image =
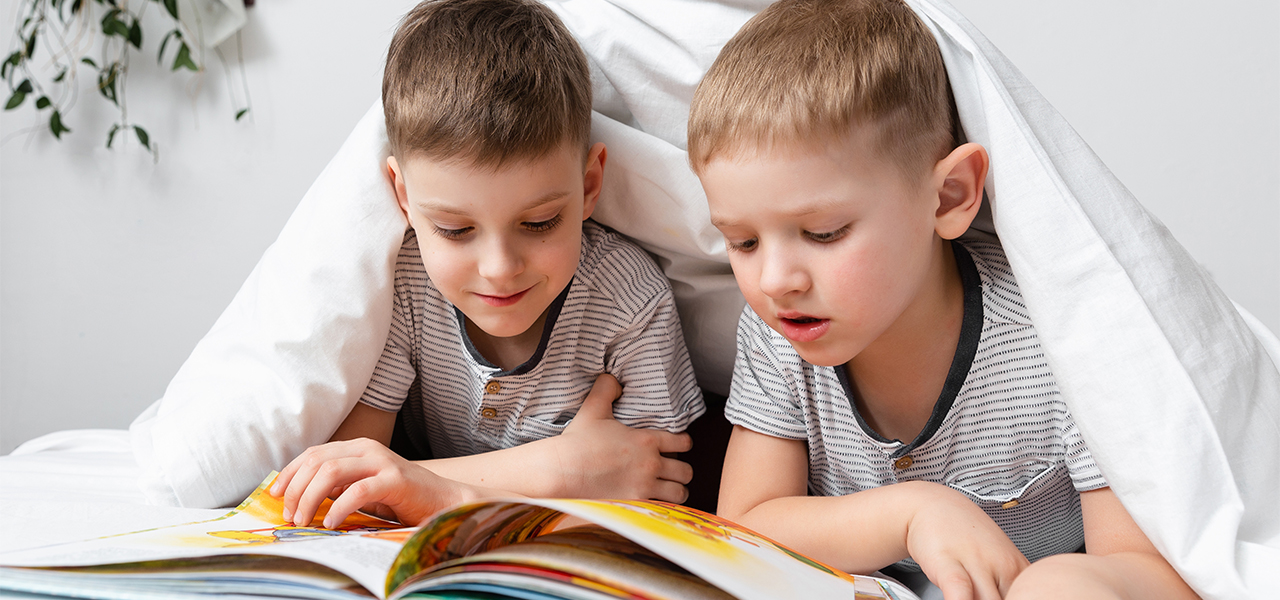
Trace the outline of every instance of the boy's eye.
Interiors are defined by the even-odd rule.
[[[740,241],[735,241],[725,237],[726,246],[729,251],[736,252],[749,252],[753,250],[759,242],[756,238],[752,238]]]
[[[455,229],[442,228],[438,226],[434,226],[433,229],[434,233],[445,239],[452,240],[457,240],[463,237],[473,229],[472,227],[466,227]]]
[[[805,235],[815,242],[824,243],[830,243],[838,240],[845,236],[851,228],[847,225],[829,232],[805,232]]]
[[[523,225],[530,231],[537,233],[549,231],[555,228],[561,223],[563,219],[561,215],[557,214],[556,216],[548,220],[533,222],[524,222]]]

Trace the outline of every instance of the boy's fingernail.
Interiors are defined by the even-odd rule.
[[[292,520],[293,514],[291,510],[286,507],[282,509],[282,515],[283,519],[287,522]]]
[[[335,526],[330,523],[331,519],[327,516],[324,521],[322,523],[322,527],[328,529],[333,529],[334,527]]]
[[[275,496],[279,496],[279,492],[280,484],[277,482],[272,485],[269,489],[270,495]]]

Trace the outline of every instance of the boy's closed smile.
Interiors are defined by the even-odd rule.
[[[475,295],[484,302],[494,307],[502,307],[511,306],[517,303],[526,296],[526,294],[536,285],[514,293],[502,295],[489,295],[476,292]]]

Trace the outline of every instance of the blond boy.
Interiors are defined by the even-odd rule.
[[[340,493],[324,521],[330,527],[356,508],[381,505],[403,522],[415,523],[443,506],[488,494],[655,498],[683,502],[690,466],[662,455],[689,449],[688,435],[680,434],[704,409],[683,342],[670,286],[643,250],[588,220],[600,195],[607,153],[603,144],[590,145],[591,87],[586,58],[558,18],[544,6],[528,0],[430,0],[408,13],[389,46],[382,97],[391,152],[386,165],[400,207],[411,226],[397,261],[392,331],[367,391],[327,444],[310,449],[287,466],[271,491],[285,500],[285,517],[300,525],[309,523],[322,499]],[[434,459],[413,464],[387,450],[399,412],[409,441]]]
[[[1107,486],[1060,395],[999,244],[958,241],[980,209],[989,156],[980,145],[962,142],[940,52],[927,28],[901,0],[782,1],[761,12],[728,43],[694,95],[689,126],[689,157],[706,190],[713,222],[723,233],[738,284],[749,303],[739,325],[737,362],[726,414],[735,425],[725,464],[718,512],[847,571],[873,571],[896,563],[901,571],[921,570],[949,599],[1021,597],[1195,597],[1150,543]]]

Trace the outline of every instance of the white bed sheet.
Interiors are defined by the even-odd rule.
[[[0,552],[4,552],[208,519],[225,514],[226,509],[200,509],[148,506],[138,484],[139,468],[132,452],[128,430],[62,430],[28,441],[0,460],[0,513],[5,517],[4,534],[0,536]]]

